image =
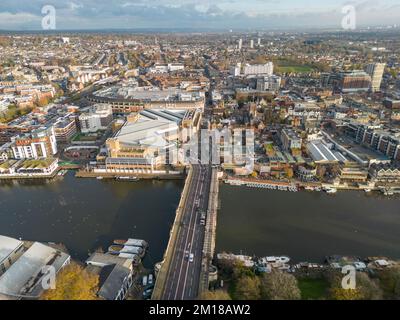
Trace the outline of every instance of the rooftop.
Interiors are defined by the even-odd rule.
[[[19,240],[12,238],[0,235],[0,263],[4,260],[12,253],[23,244],[23,242]]]

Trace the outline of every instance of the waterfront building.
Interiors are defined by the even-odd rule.
[[[106,130],[113,120],[113,111],[111,105],[96,105],[89,108],[86,112],[82,113],[79,117],[80,128],[82,133],[92,133],[96,132],[100,130]]]
[[[306,182],[314,181],[316,179],[317,175],[317,170],[315,169],[309,169],[303,166],[299,166],[296,172],[296,174],[299,178],[301,181]]]
[[[0,293],[10,299],[38,299],[44,291],[42,284],[43,279],[47,274],[50,267],[54,268],[56,274],[65,266],[70,263],[70,256],[60,250],[38,242],[29,243],[6,237],[0,236]]]
[[[386,64],[384,63],[371,63],[373,64],[368,64],[366,67],[366,71],[371,77],[371,88],[372,92],[375,92],[380,90],[382,80]]]
[[[133,260],[129,258],[124,258],[112,255],[100,253],[95,253],[86,260],[87,265],[86,270],[91,273],[95,274],[99,276],[99,289],[97,293],[98,297],[105,300],[123,300],[126,298],[129,289],[133,283]]]
[[[160,109],[162,110],[143,110],[136,116],[131,116],[117,133],[106,142],[108,153],[106,160],[106,170],[109,172],[124,172],[124,170],[132,170],[138,172],[152,172],[162,167],[167,164],[177,161],[177,143],[187,141],[197,130],[200,126],[201,114],[200,110],[190,110],[186,111],[178,110],[173,111]]]
[[[368,170],[358,164],[359,163],[353,162],[347,162],[340,167],[340,171],[339,176],[341,184],[342,183],[357,183],[366,182],[368,178]]]
[[[19,240],[0,235],[0,278],[17,259],[19,258],[23,251],[23,242]]]
[[[389,158],[395,160],[400,160],[400,132],[391,132],[381,129],[381,126],[372,126],[361,124],[355,124],[353,123],[348,126],[356,132],[355,139],[357,143],[365,145],[375,150],[380,152],[385,155]]]
[[[387,164],[374,164],[370,166],[369,170],[369,174],[371,181],[377,184],[383,184],[385,185],[390,184],[399,184],[400,182],[400,169],[397,167]]]
[[[57,146],[55,133],[54,126],[44,127],[36,129],[31,132],[16,136],[12,138],[12,145],[13,157],[16,159],[33,159],[50,158],[54,156],[57,152]]]

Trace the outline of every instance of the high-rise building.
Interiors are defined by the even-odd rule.
[[[345,71],[338,74],[332,75],[332,83],[335,91],[346,93],[363,92],[369,91],[371,84],[371,78],[368,74],[363,71],[353,70],[355,71]]]
[[[254,65],[246,64],[246,66],[244,68],[244,74],[245,76],[250,75],[261,75],[272,76],[273,74],[273,70],[274,66],[272,62],[269,62],[265,64],[258,64]]]
[[[254,47],[254,40],[251,40],[250,43],[250,48],[253,49]]]
[[[257,45],[260,46],[261,46],[261,38],[258,38],[258,40]]]
[[[236,65],[231,67],[230,70],[230,74],[236,77],[240,76],[241,72],[241,63],[237,63]]]
[[[239,39],[238,45],[238,49],[241,50],[242,48],[243,40],[241,39]]]
[[[380,90],[380,88],[384,71],[386,64],[384,63],[371,63],[366,66],[366,71],[371,77],[371,88],[372,92],[375,92]]]

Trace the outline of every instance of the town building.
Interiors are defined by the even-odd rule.
[[[126,298],[129,289],[133,283],[133,270],[134,262],[132,259],[115,256],[109,254],[95,253],[86,260],[87,267],[86,270],[91,273],[95,274],[99,276],[99,289],[97,293],[98,297],[105,300],[123,300]]]
[[[278,76],[274,75],[270,76],[269,76],[257,78],[257,85],[256,89],[259,91],[266,91],[279,92],[281,85],[282,78]]]
[[[57,248],[37,242],[24,242],[11,238],[0,236],[0,293],[10,299],[39,299],[45,290],[43,283],[46,282],[42,280],[49,274],[50,267],[57,274],[61,269],[70,263],[70,256]]]
[[[244,74],[245,76],[256,75],[261,75],[272,76],[273,74],[274,66],[272,62],[269,62],[265,64],[253,64],[255,65],[246,64],[244,67]]]
[[[370,75],[371,79],[371,88],[372,92],[380,91],[381,84],[386,64],[384,63],[371,63],[373,64],[368,64],[366,67],[366,72]]]
[[[80,129],[82,133],[92,133],[96,132],[100,130],[106,130],[113,120],[113,111],[111,105],[103,105],[99,104],[91,107],[85,112],[79,116]]]
[[[177,158],[178,142],[185,142],[197,131],[200,125],[201,115],[200,111],[193,110],[183,111],[177,110],[173,111],[167,110],[144,110],[135,116],[128,117],[126,122],[118,132],[111,138],[107,140],[108,157],[106,159],[106,168],[107,172],[123,172],[126,170],[134,172],[154,172],[169,163],[175,163],[179,160]]]
[[[77,128],[76,117],[74,116],[67,116],[57,120],[54,126],[55,135],[57,143],[61,143],[66,144],[70,142],[73,137],[77,134]]]
[[[12,138],[12,145],[13,157],[16,159],[35,159],[50,158],[54,156],[57,152],[57,146],[55,133],[54,126],[48,127],[43,127],[36,129],[31,132],[19,135]]]
[[[363,71],[354,70],[352,71],[344,71],[334,75],[332,82],[335,92],[347,93],[366,92],[370,90],[371,84],[371,78],[368,74]]]
[[[294,130],[290,129],[283,129],[281,132],[281,140],[283,147],[286,151],[292,151],[290,152],[295,153],[298,151],[302,152],[301,151],[302,144],[302,140],[301,138]]]

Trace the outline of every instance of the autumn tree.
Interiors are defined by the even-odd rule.
[[[379,286],[377,282],[369,278],[367,274],[359,272],[356,273],[356,280],[354,289],[346,289],[342,287],[342,280],[344,275],[338,272],[334,272],[328,277],[331,284],[329,291],[330,298],[333,300],[377,300],[382,299],[382,291]]]
[[[264,274],[261,279],[261,293],[262,299],[269,300],[297,300],[301,298],[301,293],[298,284],[297,280],[294,276],[290,274],[278,271],[274,271],[268,274]]]
[[[258,300],[261,298],[260,291],[260,279],[257,277],[244,276],[237,281],[235,289],[235,299],[240,300]]]
[[[203,292],[200,296],[200,300],[232,300],[230,296],[226,291],[222,290],[216,290],[214,291],[209,291]]]
[[[56,283],[56,289],[52,290],[48,290],[42,295],[42,300],[93,300],[97,299],[96,294],[98,290],[99,278],[98,276],[88,272],[81,266],[76,263],[71,263],[60,271],[57,276]]]
[[[394,267],[392,268],[380,271],[378,275],[381,287],[385,293],[385,297],[389,299],[400,299],[400,267]]]

